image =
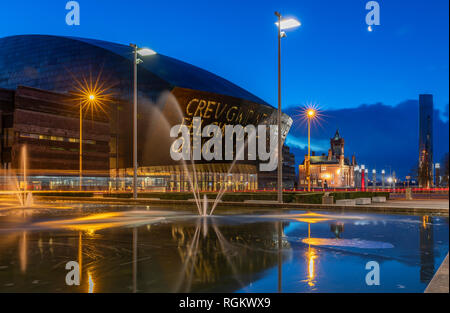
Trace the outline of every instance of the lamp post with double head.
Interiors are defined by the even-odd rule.
[[[376,175],[376,169],[373,169],[372,172],[372,186],[374,190],[377,188]]]
[[[284,30],[300,26],[300,22],[295,19],[291,18],[287,19],[283,19],[281,14],[279,12],[275,12],[275,14],[278,18],[278,22],[276,24],[278,28],[278,101],[277,122],[278,144],[277,153],[278,151],[278,163],[277,176],[278,202],[283,203],[282,184],[282,145],[281,122],[281,118],[282,114],[281,109],[281,38],[286,37]]]

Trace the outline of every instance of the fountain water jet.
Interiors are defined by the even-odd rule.
[[[23,144],[21,153],[22,155],[22,159],[23,179],[23,191],[21,205],[23,207],[31,207],[33,204],[33,200],[32,193],[28,191],[27,175],[28,159],[27,146]]]
[[[164,92],[159,98],[156,104],[150,103],[149,107],[151,115],[157,124],[161,125],[164,129],[169,134],[172,125],[182,124],[185,118],[185,117],[176,98],[169,92]],[[214,211],[227,189],[225,181],[220,184],[221,186],[208,215],[208,200],[205,194],[202,202],[198,181],[198,176],[195,162],[191,151],[190,165],[183,159],[180,160],[184,170],[184,172],[187,176],[191,190],[192,190],[195,202],[200,216],[205,216],[212,215]],[[238,160],[236,157],[244,152],[250,140],[255,140],[256,136],[256,132],[249,134],[241,148],[237,151],[233,160],[226,174],[225,179],[229,176]],[[268,124],[270,117],[260,122],[263,124]],[[160,138],[161,132],[148,132],[151,133],[157,133]],[[168,143],[174,140],[168,137]],[[155,127],[154,125],[150,125],[150,127]],[[154,150],[149,153],[154,153]]]
[[[16,172],[11,169],[6,169],[6,180],[7,186],[11,193],[15,195],[19,203],[20,207],[25,208],[32,207],[34,203],[32,193],[28,191],[28,179],[27,175],[28,163],[27,148],[24,144],[21,149],[21,163],[20,161],[22,176],[22,180],[20,183],[20,169]]]
[[[182,122],[184,118],[180,109],[178,103],[174,97],[171,93],[167,92],[162,94],[159,98],[155,106],[155,104],[150,103],[149,108],[149,113],[156,122],[157,125],[150,125],[150,127],[160,127],[164,129],[164,132],[159,131],[157,132],[150,130],[149,133],[157,133],[160,137],[162,133],[170,134],[171,124],[166,116],[160,108],[166,106],[168,114],[175,112],[177,113],[174,119],[173,123],[178,124]],[[195,165],[192,160],[191,168],[192,166],[192,171],[189,171],[189,167],[185,160],[181,160],[182,165],[184,170],[188,177],[189,184],[193,192],[194,199],[198,210],[199,215],[203,215],[202,210],[202,206],[199,189],[198,190],[197,175]],[[172,138],[169,137],[167,139],[169,143]]]
[[[206,193],[204,196],[203,203],[203,212],[202,216],[207,216],[208,201]]]
[[[226,190],[225,184],[221,184],[221,187],[217,196],[213,204],[212,208],[210,212],[210,215],[212,215],[215,209],[222,197]],[[247,139],[244,143],[244,144],[238,152],[237,150],[236,156],[240,154],[243,152],[248,145],[249,140],[255,140],[256,136],[255,132],[250,135],[251,137]],[[231,172],[233,168],[237,161],[236,157],[235,158],[231,164],[226,176],[227,177]]]
[[[207,216],[207,209],[208,201],[206,195],[204,196],[203,207],[203,214],[201,213],[200,192],[198,186],[196,169],[193,156],[191,151],[191,161],[192,171],[194,179],[192,180],[185,161],[182,160],[185,170],[188,174],[189,179],[193,193],[200,215]],[[174,112],[178,115],[178,120],[184,121],[184,117],[183,113],[180,108],[179,104],[175,97],[170,93],[166,93],[166,105],[168,106],[170,112]],[[209,215],[212,215],[216,207],[220,201],[226,191],[226,186],[225,181],[222,183],[218,193],[210,211]],[[247,138],[239,151],[236,151],[236,156],[239,155],[244,152],[245,148],[247,147],[250,140],[255,140],[256,136],[256,133],[252,133],[250,138]],[[228,177],[235,165],[238,160],[235,157],[231,164],[225,177]],[[268,118],[262,122],[263,124],[268,122]],[[175,110],[170,110],[172,108]]]
[[[220,254],[224,256],[228,266],[230,267],[232,274],[235,280],[241,288],[244,288],[245,284],[240,278],[238,272],[238,267],[235,260],[233,260],[233,256],[237,255],[242,249],[250,249],[246,246],[238,246],[227,241],[227,240],[215,223],[215,218],[196,220],[195,231],[190,242],[181,245],[185,247],[178,250],[183,261],[183,265],[176,285],[173,291],[176,292],[189,292],[192,286],[194,281],[201,279],[200,275],[207,273],[207,271],[201,271],[203,252],[202,244],[204,244],[209,233],[208,231],[212,229],[218,244],[216,247]],[[201,238],[201,232],[203,232],[203,241]]]

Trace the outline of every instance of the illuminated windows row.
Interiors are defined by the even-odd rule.
[[[22,138],[26,138],[42,140],[46,140],[62,142],[79,143],[79,139],[77,138],[71,138],[58,136],[54,136],[38,134],[24,133],[20,133],[20,137]],[[83,141],[84,144],[96,144],[96,141],[92,140],[86,140],[88,139],[84,140]]]

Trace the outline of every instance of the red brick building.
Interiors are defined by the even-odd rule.
[[[330,148],[328,151],[328,155],[323,154],[320,156],[316,156],[313,152],[310,159],[311,183],[311,187],[322,188],[339,188],[354,187],[354,171],[353,169],[356,164],[355,156],[353,156],[351,161],[345,157],[344,152],[345,141],[337,130],[333,138],[330,139]],[[299,187],[303,188],[307,187],[306,172],[305,161],[299,165]]]

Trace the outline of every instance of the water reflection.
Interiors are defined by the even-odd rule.
[[[137,289],[137,245],[138,237],[137,228],[133,228],[133,263],[132,261],[133,268],[132,273],[133,271],[133,292],[136,293]]]
[[[216,218],[210,216],[195,220],[195,227],[188,225],[172,225],[172,237],[177,243],[177,248],[182,266],[180,276],[176,285],[175,292],[186,292],[195,290],[209,284],[217,284],[226,276],[227,284],[241,288],[245,286],[248,277],[266,267],[276,263],[281,264],[280,258],[282,258],[281,247],[282,240],[275,241],[273,237],[274,228],[269,222],[265,225],[249,224],[245,232],[229,232],[236,226],[225,225],[221,231]],[[261,232],[265,230],[269,231],[265,235]],[[251,244],[255,236],[257,241]],[[273,249],[278,246],[278,250]]]
[[[315,268],[314,263],[316,258],[318,257],[314,248],[313,247],[312,249],[310,244],[308,244],[308,249],[306,254],[306,258],[308,262],[308,273],[307,282],[310,287],[314,287],[315,285]],[[311,236],[311,223],[308,223],[308,241],[310,240]]]
[[[278,234],[277,240],[278,246],[277,244],[278,250],[278,292],[281,293],[282,291],[282,234],[283,228],[281,222],[277,222],[277,236]]]
[[[95,284],[93,278],[92,279],[92,275],[89,271],[88,274],[88,293],[94,293],[94,288]]]
[[[295,212],[278,215],[232,216],[200,217],[187,214],[174,214],[145,208],[141,211],[134,208],[129,211],[94,212],[80,216],[34,217],[12,227],[0,216],[0,292],[181,292],[218,292],[241,291],[251,292],[354,291],[374,291],[364,285],[365,265],[369,260],[377,260],[385,273],[383,284],[378,291],[404,291],[423,291],[436,269],[435,264],[440,262],[448,250],[448,218],[365,215],[354,216]],[[65,286],[65,263],[73,260],[79,262],[81,286]]]
[[[20,254],[20,268],[22,273],[25,273],[27,268],[27,256],[28,258],[27,251],[27,234],[26,232],[22,232],[21,238],[19,242],[20,246],[19,252]]]
[[[344,230],[344,223],[340,222],[335,222],[330,224],[330,231],[334,234],[335,238],[340,239]]]
[[[314,264],[316,257],[317,259],[316,251],[310,247],[309,246],[307,254],[308,266],[308,277],[307,281],[309,286],[313,287],[315,284],[315,268]]]
[[[420,227],[420,248],[421,252],[420,257],[420,262],[421,266],[420,271],[420,278],[421,282],[427,282],[431,280],[433,276],[435,270],[434,265],[434,250],[433,227],[433,218],[429,216],[422,216],[422,227]]]

